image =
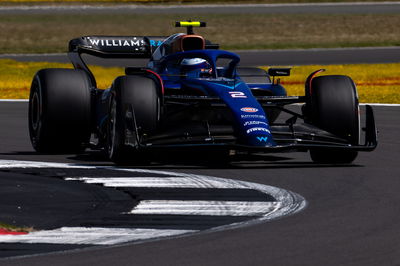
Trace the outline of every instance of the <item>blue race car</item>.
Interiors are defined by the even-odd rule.
[[[271,68],[267,71],[259,68],[239,67],[240,57],[232,52],[220,50],[218,46],[193,33],[193,27],[206,25],[202,22],[177,22],[176,26],[187,27],[187,33],[177,33],[168,37],[150,36],[88,36],[70,40],[68,54],[75,69],[43,69],[37,72],[33,79],[29,103],[29,128],[32,145],[39,152],[81,152],[88,147],[104,150],[110,159],[117,163],[125,163],[140,157],[142,152],[164,149],[192,149],[203,148],[225,152],[240,151],[247,153],[295,151],[310,151],[312,161],[320,163],[350,163],[356,158],[358,151],[373,151],[377,144],[377,138],[373,112],[371,106],[366,106],[365,142],[360,144],[360,120],[358,98],[355,84],[348,76],[315,76],[323,70],[312,72],[305,82],[305,96],[288,96],[284,88],[275,77],[290,75],[290,68]],[[88,54],[104,58],[149,58],[148,66],[144,67],[126,67],[125,74],[116,78],[108,90],[99,90],[96,85],[96,79],[83,60],[81,54]],[[283,123],[275,122],[282,111],[291,117]],[[302,112],[295,112],[286,106],[291,104],[302,104]]]

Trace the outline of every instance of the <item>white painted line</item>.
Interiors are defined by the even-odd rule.
[[[112,186],[114,181],[116,186],[122,183],[129,184],[133,186],[140,185],[150,182],[154,187],[167,186],[173,186],[180,184],[187,186],[226,188],[245,188],[255,190],[275,199],[275,202],[263,201],[254,202],[250,201],[198,201],[190,200],[186,201],[170,200],[150,200],[142,201],[128,214],[174,214],[179,215],[252,216],[249,220],[215,227],[204,231],[194,230],[170,230],[127,228],[70,228],[64,227],[54,230],[40,231],[18,236],[0,236],[0,242],[15,243],[50,243],[108,245],[137,241],[139,242],[174,236],[217,231],[247,226],[279,218],[299,212],[307,206],[304,198],[297,194],[280,188],[259,184],[222,178],[164,171],[158,171],[142,169],[118,168],[111,166],[98,166],[58,163],[6,160],[0,160],[0,168],[64,168],[87,169],[107,169],[117,171],[130,172],[135,175],[139,175],[143,173],[157,175],[166,175],[165,179],[157,177],[123,177],[111,178],[111,182],[107,182],[106,178],[67,178],[67,180],[80,180],[84,182],[94,181],[95,184],[106,184]],[[172,185],[156,183],[168,179],[172,181]]]
[[[393,104],[377,103],[360,103],[361,106],[366,105],[377,106],[392,107],[396,107],[400,106],[400,104]]]
[[[262,201],[258,202],[240,201],[199,201],[177,200],[144,200],[139,203],[129,214],[151,214],[155,215],[159,214],[178,215],[198,215],[227,216],[261,216],[267,213],[272,213],[280,207],[280,202],[270,202]]]
[[[0,235],[0,243],[39,243],[62,244],[94,245],[110,245],[128,242],[174,236],[197,232],[196,230],[181,230],[161,229],[115,228],[87,227],[64,227],[54,230],[47,230],[32,232],[25,235]]]
[[[100,167],[93,166],[89,165],[80,165],[76,164],[58,163],[44,162],[30,161],[8,160],[0,160],[0,168],[53,168],[59,168],[90,169],[99,169]]]
[[[213,180],[205,180],[204,178],[194,177],[80,177],[76,178],[65,178],[65,180],[72,181],[81,181],[90,184],[101,184],[107,187],[122,187],[145,188],[202,188],[206,189],[208,188],[227,189],[231,188],[238,189],[243,189],[248,188],[239,184],[235,184],[229,183],[225,181]]]
[[[88,169],[111,169],[116,171],[120,171],[136,173],[141,173],[165,175],[178,177],[195,178],[199,178],[207,181],[208,182],[226,182],[227,186],[232,187],[245,187],[249,189],[253,189],[273,197],[276,201],[281,203],[281,207],[276,211],[272,213],[266,213],[263,217],[256,219],[252,222],[247,222],[244,224],[252,224],[253,222],[257,222],[274,219],[283,216],[295,213],[305,208],[306,204],[305,199],[295,193],[279,188],[266,185],[242,181],[208,176],[188,174],[173,172],[141,169],[119,168],[112,166],[98,166],[74,164],[42,162],[26,161],[6,160],[0,160],[0,168],[65,168]]]
[[[29,102],[29,99],[0,99],[0,102]]]

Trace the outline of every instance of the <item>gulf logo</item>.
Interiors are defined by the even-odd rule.
[[[254,113],[258,111],[258,110],[257,108],[249,107],[244,107],[240,109],[241,111],[249,113]]]

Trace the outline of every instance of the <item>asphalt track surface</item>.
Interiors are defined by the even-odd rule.
[[[400,2],[369,2],[365,3],[360,2],[356,3],[317,3],[295,4],[262,4],[228,5],[223,4],[219,5],[175,5],[153,6],[128,5],[106,6],[81,5],[77,6],[72,5],[68,6],[53,5],[36,7],[28,6],[6,6],[0,7],[0,14],[45,14],[49,12],[56,13],[102,13],[106,12],[140,14],[172,14],[176,13],[183,14],[222,14],[226,13],[230,14],[234,13],[241,14],[279,14],[283,13],[288,14],[381,14],[396,14],[400,12]]]
[[[400,261],[398,254],[400,246],[397,224],[400,214],[400,208],[396,202],[400,199],[398,191],[400,171],[397,155],[400,150],[398,135],[400,128],[400,107],[374,106],[379,132],[379,146],[375,152],[360,154],[354,164],[349,166],[317,165],[311,163],[307,153],[292,153],[257,157],[249,161],[238,160],[230,164],[183,158],[176,160],[161,159],[149,166],[141,165],[136,167],[221,177],[266,184],[294,191],[308,200],[308,207],[303,212],[282,219],[243,228],[145,243],[103,248],[88,248],[84,245],[79,245],[80,250],[61,252],[78,246],[46,244],[23,245],[17,244],[0,244],[0,257],[57,252],[38,256],[19,257],[0,259],[0,265],[40,265],[44,264],[65,265],[133,265],[263,265],[267,264],[276,265],[398,265]],[[134,204],[117,191],[106,191],[94,186],[81,186],[61,180],[58,172],[46,171],[20,170],[0,171],[1,197],[3,206],[26,206],[29,212],[19,212],[17,218],[19,224],[31,224],[40,229],[57,227],[62,223],[73,225],[80,217],[93,221],[105,214],[93,211],[88,218],[87,211],[100,204],[107,204],[115,213]],[[1,140],[0,159],[77,163],[93,165],[111,165],[99,152],[91,152],[81,155],[40,155],[33,152],[29,140],[27,126],[27,102],[0,102]],[[288,56],[293,65],[293,58],[299,58],[298,64],[316,64],[325,56],[317,53],[344,53],[343,58],[359,53],[367,53],[380,62],[398,62],[392,55],[397,48],[383,49],[354,49],[349,51],[345,49],[301,51],[295,57],[287,55],[297,51],[281,51],[277,59]],[[25,190],[19,187],[8,190],[13,182],[27,183]],[[40,61],[47,57],[18,56],[18,60],[31,61],[33,57]],[[249,65],[259,65],[257,61],[242,55]],[[365,63],[366,56],[351,58],[356,63]],[[60,61],[60,55],[53,55],[44,61]],[[2,218],[12,223],[14,217],[9,216]],[[43,216],[31,215],[36,212],[47,214]],[[328,63],[338,54],[324,60]],[[79,217],[75,210],[81,210],[83,214]],[[257,52],[247,52],[257,58]],[[279,61],[275,64],[286,64]]]
[[[318,64],[326,65],[331,64],[349,64],[372,63],[395,63],[400,61],[400,47],[371,47],[367,48],[347,48],[325,49],[304,49],[282,50],[264,50],[234,51],[241,57],[240,66],[284,65],[288,66]],[[0,59],[13,59],[19,61],[53,62],[70,63],[67,54],[2,54]],[[107,66],[145,66],[149,59],[108,59],[98,58],[88,55],[82,55],[86,63]]]
[[[242,228],[145,243],[102,248],[92,248],[23,257],[0,259],[0,265],[108,265],[113,264],[126,265],[322,265],[400,265],[398,253],[400,247],[398,223],[400,213],[398,188],[400,172],[398,161],[400,143],[398,139],[400,107],[375,106],[375,111],[380,141],[377,150],[371,153],[361,153],[353,165],[316,165],[311,163],[307,153],[278,154],[256,157],[249,161],[238,160],[230,164],[183,158],[179,160],[159,160],[150,166],[137,165],[142,168],[206,175],[253,182],[284,188],[298,193],[307,199],[309,207],[300,213],[278,220]],[[28,206],[29,212],[20,212],[17,218],[10,216],[2,218],[12,222],[13,218],[23,224],[33,224],[37,228],[51,228],[63,223],[73,224],[79,217],[97,221],[96,204],[105,204],[115,212],[120,212],[136,204],[117,191],[104,190],[95,186],[85,186],[60,180],[59,172],[26,170],[0,171],[1,198],[2,208],[16,205],[22,208]],[[34,153],[29,142],[26,117],[27,103],[0,102],[1,140],[0,159],[79,163],[94,165],[111,165],[99,152],[91,152],[81,155],[39,155]],[[399,48],[379,49],[343,49],[323,50],[242,52],[242,65],[280,65],[350,63],[373,63],[398,62]],[[240,13],[244,12],[269,13],[398,13],[400,9],[398,3],[386,3],[375,5],[355,5],[349,4],[308,6],[296,5],[290,7],[280,6],[214,7],[212,11],[219,12]],[[0,257],[50,252],[71,249],[70,245],[35,244],[22,246],[17,244],[0,244]],[[168,9],[131,9],[121,8],[114,12],[149,13],[173,12],[175,8]],[[0,7],[0,13],[49,12],[49,10],[6,10]],[[89,9],[83,10],[52,10],[52,12],[107,12],[111,10]],[[61,60],[59,54],[42,61],[65,61],[65,57]],[[210,9],[198,7],[195,13],[210,13]],[[14,182],[26,184],[25,188],[8,186]],[[179,13],[195,12],[189,7],[179,9]],[[33,57],[25,56],[17,59],[30,62]],[[74,216],[76,209],[82,210],[81,217]],[[89,218],[85,211],[95,209]],[[47,214],[43,216],[30,215],[35,212]],[[1,213],[11,213],[5,208]],[[105,65],[115,65],[114,61]],[[43,57],[35,58],[41,62]]]
[[[400,261],[398,254],[400,246],[397,221],[400,217],[400,208],[397,203],[400,199],[398,191],[400,171],[398,156],[400,149],[400,142],[398,138],[400,109],[396,107],[375,106],[375,111],[380,141],[377,150],[373,152],[360,154],[355,163],[349,166],[317,165],[311,163],[307,153],[278,154],[271,156],[259,157],[252,161],[237,161],[231,164],[222,164],[184,159],[173,161],[166,159],[147,167],[142,165],[137,167],[214,176],[266,184],[287,189],[298,193],[307,199],[309,205],[305,210],[295,215],[249,227],[145,243],[104,248],[84,249],[71,252],[47,254],[39,256],[4,259],[0,260],[0,265],[108,265],[262,265],[268,264],[273,265],[398,265]],[[0,119],[2,126],[0,137],[2,141],[0,152],[1,159],[65,162],[104,165],[110,164],[100,154],[93,152],[78,156],[69,154],[65,155],[39,155],[34,153],[29,143],[26,118],[27,102],[13,103],[4,101],[0,106]],[[55,206],[61,202],[62,210],[68,210],[65,200],[71,197],[69,188],[64,191],[60,187],[59,191],[41,191],[48,207],[53,202],[53,212],[62,216],[35,221],[43,227],[52,225],[46,224],[57,219],[65,219],[67,213],[55,212]],[[65,182],[52,176],[29,174],[12,170],[8,172],[1,172],[2,181],[9,179],[28,181],[40,191],[41,184],[51,183],[55,188],[59,182]],[[61,245],[42,245],[29,246],[30,252],[56,251],[66,248]],[[20,246],[1,245],[1,253],[24,254]],[[89,198],[97,193],[95,188],[86,189],[86,193],[78,193],[82,189],[72,183],[67,186],[76,186],[75,195]],[[41,195],[28,195],[25,199],[37,200]],[[122,197],[116,193],[105,198]],[[111,199],[109,204],[116,204]]]

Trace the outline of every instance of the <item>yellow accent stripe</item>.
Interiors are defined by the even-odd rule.
[[[191,26],[196,27],[200,27],[200,22],[191,22],[181,21],[183,22],[179,22],[181,27],[186,27]]]

